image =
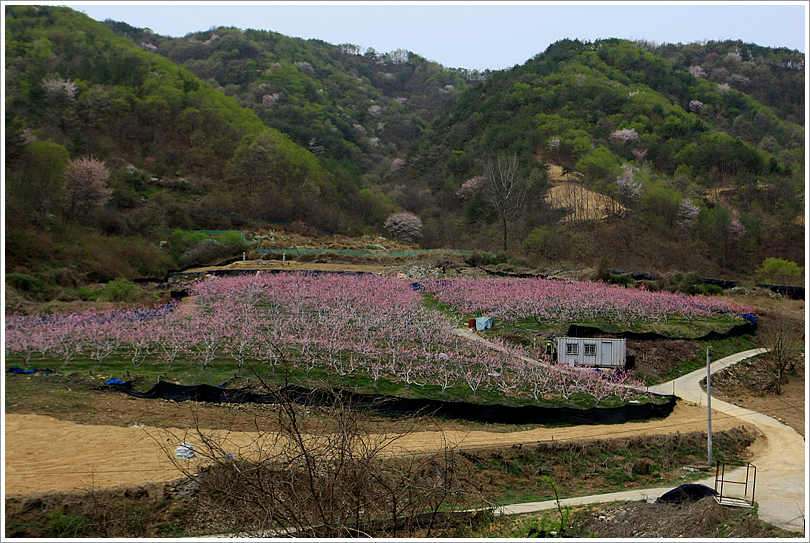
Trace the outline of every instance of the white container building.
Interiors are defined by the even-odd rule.
[[[590,338],[560,337],[556,340],[556,348],[557,362],[571,366],[584,366],[606,368],[625,368],[627,362],[626,357],[626,340],[611,338]]]

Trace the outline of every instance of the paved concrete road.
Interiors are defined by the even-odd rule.
[[[765,442],[751,462],[756,468],[756,485],[754,491],[754,499],[759,505],[758,513],[761,520],[782,528],[803,533],[806,513],[806,455],[804,438],[793,429],[767,416],[713,398],[711,404],[712,410],[739,418],[742,424],[754,426],[762,435],[757,438]],[[662,394],[675,394],[685,401],[706,405],[706,395],[700,384],[701,380],[707,376],[704,368],[670,382],[650,387],[650,391]],[[618,501],[655,499],[673,488],[667,487],[596,495],[563,499],[562,505],[575,505]],[[548,501],[504,506],[499,510],[499,514],[514,514],[527,513],[556,507],[556,501]],[[756,349],[735,354],[710,364],[710,370],[712,374],[727,366],[763,353],[765,349]],[[744,481],[746,474],[744,468],[725,474],[725,481]],[[727,483],[723,493],[741,496],[742,485],[731,485]],[[714,489],[715,478],[713,473],[711,477],[696,482]]]

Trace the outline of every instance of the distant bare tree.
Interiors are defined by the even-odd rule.
[[[487,181],[484,189],[485,199],[495,212],[498,221],[502,227],[503,245],[504,252],[508,250],[507,236],[509,223],[513,220],[522,212],[528,191],[527,185],[520,174],[516,155],[499,157],[495,160],[488,163],[486,167],[486,175]]]
[[[803,326],[799,323],[795,323],[783,318],[771,318],[762,324],[757,335],[760,345],[769,350],[764,359],[770,362],[776,372],[775,381],[775,394],[781,394],[781,385],[785,371],[791,369],[800,356],[804,345],[804,339]]]

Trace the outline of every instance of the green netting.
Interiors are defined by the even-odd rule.
[[[275,253],[279,254],[284,253],[288,255],[311,255],[327,253],[332,253],[340,255],[361,256],[372,256],[376,255],[383,256],[397,256],[406,257],[417,256],[426,254],[445,253],[464,255],[472,254],[475,251],[469,250],[439,249],[416,250],[404,251],[370,250],[330,249],[273,249],[271,250],[260,250],[259,253]]]
[[[245,237],[242,231],[234,230],[192,230],[191,232],[197,233],[201,233],[209,235],[214,235],[223,234],[231,232],[235,232],[239,234],[243,240],[246,245],[250,243]]]

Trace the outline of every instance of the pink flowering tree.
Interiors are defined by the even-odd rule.
[[[82,354],[85,350],[87,346],[87,336],[84,332],[85,326],[83,315],[70,315],[60,316],[51,326],[51,338],[53,342],[53,346],[52,351],[63,360],[63,367],[67,367],[70,361]]]
[[[637,162],[640,163],[643,161],[647,153],[647,149],[646,148],[642,150],[634,149],[633,148],[632,152]]]
[[[390,170],[392,172],[396,172],[402,170],[406,165],[406,161],[403,159],[399,158],[395,158],[391,163]]]
[[[36,317],[16,316],[6,316],[5,341],[5,349],[6,357],[15,354],[22,359],[25,369],[29,368],[31,359],[36,353],[43,357],[52,346],[51,335],[46,324],[36,321]]]
[[[460,377],[459,372],[459,368],[457,364],[457,354],[441,353],[437,358],[436,364],[437,366],[437,371],[433,372],[431,376],[432,383],[440,386],[442,393],[446,394],[447,390],[455,386],[459,381]]]
[[[96,360],[100,368],[105,360],[118,353],[121,347],[123,332],[120,323],[112,319],[95,326],[88,326],[84,327],[83,332],[86,337],[86,342],[91,359]]]
[[[408,212],[401,212],[390,215],[384,223],[384,227],[391,238],[400,241],[411,242],[421,237],[422,223],[418,216]]]
[[[486,182],[486,177],[482,176],[476,176],[463,183],[456,193],[456,196],[464,201],[485,186]]]
[[[91,157],[76,159],[70,162],[66,168],[63,201],[64,216],[67,223],[75,219],[82,219],[91,215],[92,211],[102,206],[108,200],[112,193],[112,189],[106,186],[109,176],[109,172],[104,163]]]
[[[747,228],[736,218],[731,221],[729,228],[729,234],[732,240],[738,240],[744,237],[747,232]]]
[[[482,366],[477,364],[465,363],[463,372],[461,373],[461,377],[473,392],[473,397],[477,396],[477,392],[482,385],[488,380],[488,375],[486,369]]]
[[[189,352],[190,346],[187,342],[187,336],[189,327],[194,325],[187,318],[172,316],[162,322],[156,323],[153,327],[155,340],[158,350],[158,355],[168,366],[168,370],[172,370],[174,362],[182,355]]]

